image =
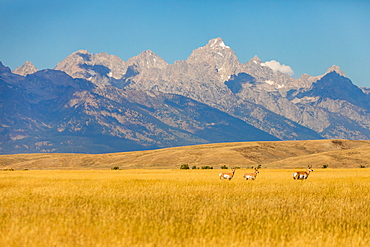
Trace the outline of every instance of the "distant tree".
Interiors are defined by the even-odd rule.
[[[121,169],[117,166],[115,166],[110,169],[114,170],[119,170]]]
[[[322,167],[323,169],[328,168],[328,164],[324,164]]]
[[[180,169],[190,169],[188,164],[182,164],[180,167]]]
[[[201,169],[213,169],[213,167],[206,165],[208,166],[202,166]]]
[[[229,168],[225,165],[221,166],[221,169],[227,169]]]
[[[2,170],[4,171],[14,171],[14,168],[6,168],[4,169]]]
[[[192,169],[196,169],[198,168],[194,165],[193,167],[192,165]]]

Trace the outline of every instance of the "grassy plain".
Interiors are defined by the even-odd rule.
[[[316,168],[320,168],[326,165],[330,168],[357,168],[361,166],[368,167],[370,163],[370,141],[332,140],[310,140],[307,141],[250,142],[222,143],[178,147],[144,151],[116,153],[102,154],[68,154],[48,153],[28,154],[0,155],[0,169],[13,168],[17,170],[22,169],[55,169],[59,170],[64,169],[80,169],[84,170],[89,169],[109,169],[112,167],[117,166],[123,169],[144,169],[148,168],[157,169],[175,169],[179,168],[181,164],[189,164],[189,166],[211,166],[215,168],[219,168],[224,165],[231,166],[237,166],[245,168],[261,164],[263,168],[306,168],[308,164]]]
[[[141,169],[113,170],[54,170],[0,171],[0,246],[367,246],[370,242],[370,169],[315,169],[307,181],[293,181],[291,169],[261,169],[255,182],[242,180],[242,175],[251,169],[238,169],[232,181],[219,181],[218,176],[219,170]]]

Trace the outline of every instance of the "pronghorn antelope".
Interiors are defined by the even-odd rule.
[[[231,180],[233,178],[236,168],[232,168],[232,173],[220,173],[219,175],[220,179],[226,179]]]
[[[302,180],[307,179],[311,171],[312,172],[314,171],[311,168],[313,167],[309,166],[308,165],[308,169],[306,171],[302,171],[294,172],[293,175],[293,179],[296,180]]]
[[[247,180],[255,180],[257,176],[258,172],[259,174],[258,168],[255,168],[255,172],[253,173],[245,173],[243,176],[244,179]]]

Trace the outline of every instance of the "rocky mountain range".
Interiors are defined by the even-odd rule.
[[[230,47],[220,38],[209,40],[205,46],[194,50],[186,61],[180,61],[170,64],[149,49],[126,61],[106,53],[92,54],[83,49],[73,53],[57,64],[55,68],[39,71],[30,61],[12,71],[0,63],[0,109],[2,113],[0,121],[0,153],[65,152],[101,153],[149,149],[206,143],[241,141],[270,140],[300,140],[328,138],[333,139],[370,139],[370,97],[366,88],[360,88],[353,84],[338,66],[331,67],[321,76],[302,75],[299,79],[292,78],[288,72],[274,68],[271,62],[264,62],[256,56],[242,64]]]

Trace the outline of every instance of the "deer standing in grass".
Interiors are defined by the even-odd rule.
[[[220,179],[226,179],[231,180],[233,178],[236,168],[232,168],[232,173],[220,173],[219,175]]]
[[[311,171],[312,173],[313,171],[311,166],[308,166],[308,169],[306,171],[302,171],[294,172],[293,175],[293,179],[296,180],[303,180],[307,179]]]
[[[259,174],[258,168],[255,168],[255,172],[253,173],[245,173],[243,176],[244,179],[247,180],[255,180],[257,176],[258,172]]]

